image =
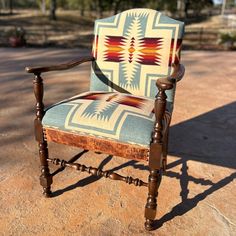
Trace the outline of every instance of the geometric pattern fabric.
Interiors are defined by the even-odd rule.
[[[54,105],[47,109],[42,121],[43,126],[83,135],[87,135],[114,140],[125,143],[129,143],[149,147],[152,132],[155,118],[153,109],[154,105],[154,98],[158,92],[155,84],[157,79],[163,77],[170,75],[172,69],[171,64],[174,63],[178,64],[180,59],[180,52],[184,30],[184,23],[170,18],[157,11],[148,9],[131,9],[108,18],[95,20],[93,51],[93,56],[95,59],[92,63],[90,92],[84,93]],[[167,108],[171,113],[174,100],[175,85],[172,90],[167,91]]]
[[[171,74],[171,63],[179,63],[182,40],[184,29],[184,23],[170,18],[157,11],[149,9],[131,9],[118,14],[109,18],[101,19],[95,21],[93,50],[93,55],[96,60],[92,64],[90,90],[107,91],[111,92],[116,91],[128,92],[135,95],[154,98],[157,93],[157,89],[155,83],[158,78],[165,77]],[[173,104],[174,98],[175,87],[171,90],[167,91],[167,101]]]
[[[149,147],[151,137],[151,133],[154,125],[154,112],[153,110],[154,100],[143,97],[126,94],[115,92],[106,92],[94,91],[92,92],[87,92],[76,96],[61,102],[52,106],[47,109],[42,121],[43,126],[46,127],[79,134],[83,135],[87,135],[119,141],[119,142],[135,144],[142,146]]]

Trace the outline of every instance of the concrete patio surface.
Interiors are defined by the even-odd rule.
[[[125,183],[102,178],[100,179],[68,169],[56,175],[52,187],[54,194],[52,198],[46,199],[42,197],[38,177],[40,172],[37,145],[33,138],[34,100],[32,89],[32,76],[24,73],[24,67],[28,65],[39,65],[67,61],[80,55],[85,55],[88,51],[79,49],[68,50],[62,49],[8,49],[0,48],[0,161],[0,235],[77,235],[81,236],[140,235],[219,236],[236,235],[236,104],[236,52],[219,52],[183,51],[182,60],[186,67],[186,77],[178,84],[175,107],[170,132],[170,143],[167,174],[163,178],[160,188],[158,200],[157,229],[152,232],[146,232],[143,227],[144,219],[143,214],[147,196],[147,188],[130,186]],[[87,90],[89,85],[89,62],[69,71],[45,74],[45,104],[48,105],[76,94]],[[113,169],[122,174],[134,176],[147,180],[148,172],[146,164],[122,158],[88,152],[83,155],[78,161],[87,165],[98,166],[105,170]],[[80,149],[50,143],[49,147],[51,157],[67,159],[80,153]]]

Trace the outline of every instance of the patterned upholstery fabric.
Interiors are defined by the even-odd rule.
[[[154,118],[153,107],[154,101],[151,99],[115,92],[96,92],[89,92],[81,94],[56,104],[49,108],[47,110],[42,121],[44,128],[48,127],[65,131],[77,133],[83,135],[89,135],[109,139],[116,140],[120,142],[136,144],[143,146],[149,146],[151,134],[154,124]]]
[[[46,112],[42,122],[43,126],[84,135],[89,135],[109,139],[116,140],[120,142],[136,144],[147,147],[149,146],[152,131],[154,124],[154,115],[153,111],[154,103],[154,98],[157,93],[157,89],[155,83],[158,78],[170,75],[171,71],[171,63],[179,63],[181,44],[184,28],[184,24],[163,15],[155,10],[145,9],[132,9],[108,18],[95,21],[95,35],[93,49],[93,55],[96,59],[92,64],[90,91],[67,100],[52,106]],[[175,88],[167,92],[167,107],[170,112],[172,110]]]
[[[157,11],[149,9],[131,9],[111,17],[103,19],[96,20],[94,32],[93,56],[97,59],[93,62],[91,74],[91,83],[90,87],[91,91],[95,90],[104,91],[111,91],[128,92],[135,95],[154,98],[157,93],[157,89],[155,85],[156,79],[161,77],[165,77],[171,73],[171,63],[179,63],[182,39],[184,31],[184,23],[170,18]],[[175,88],[167,92],[167,101],[173,105]]]

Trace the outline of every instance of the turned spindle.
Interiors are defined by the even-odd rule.
[[[43,93],[43,80],[40,75],[41,74],[35,74],[35,77],[33,82],[34,88],[34,92],[36,100],[35,110],[36,116],[35,121],[34,119],[35,131],[35,137],[38,142],[39,150],[39,154],[41,166],[40,184],[42,185],[43,189],[43,195],[46,197],[50,197],[51,191],[50,187],[52,183],[52,177],[50,174],[47,160],[48,156],[48,152],[47,143],[45,139],[44,140],[43,130],[41,122],[44,114]]]
[[[122,181],[128,184],[132,184],[136,186],[148,186],[148,184],[137,178],[134,178],[130,176],[124,177],[126,176],[123,176],[111,171],[104,171],[100,169],[92,167],[88,167],[84,165],[77,163],[70,163],[64,160],[56,159],[52,159],[48,158],[47,160],[48,162],[52,162],[54,165],[58,165],[64,168],[67,167],[69,167],[82,172],[86,172],[94,176],[108,178],[112,180],[117,180]]]

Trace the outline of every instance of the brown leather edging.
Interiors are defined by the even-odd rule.
[[[88,150],[96,151],[108,154],[122,157],[130,159],[134,159],[140,161],[147,161],[148,157],[149,149],[141,146],[113,141],[114,140],[103,139],[91,136],[81,135],[67,132],[55,129],[44,127],[44,133],[48,142],[49,141],[79,147]]]

